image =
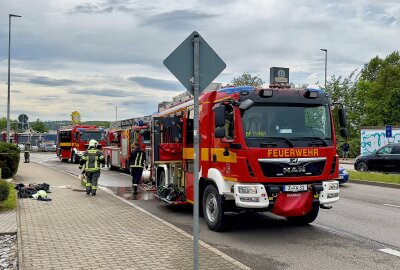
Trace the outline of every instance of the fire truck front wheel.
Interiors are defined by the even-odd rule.
[[[306,225],[313,222],[317,217],[319,212],[319,204],[314,203],[310,212],[302,216],[287,217],[287,220],[291,223],[297,225]]]
[[[221,197],[218,192],[217,188],[214,185],[210,184],[205,189],[202,202],[203,214],[205,220],[209,228],[214,231],[223,231],[227,229],[229,224],[228,217],[224,213],[224,209],[223,205],[221,201]]]

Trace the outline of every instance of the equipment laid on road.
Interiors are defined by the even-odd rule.
[[[250,86],[230,87],[203,93],[199,99],[200,107],[199,117],[200,151],[199,157],[194,157],[193,138],[194,103],[192,99],[171,105],[152,117],[152,172],[158,188],[158,196],[165,201],[175,204],[176,196],[171,196],[179,191],[186,203],[193,203],[194,193],[194,185],[198,184],[200,189],[200,199],[206,223],[211,230],[218,231],[223,230],[229,223],[224,213],[247,210],[268,211],[284,217],[296,224],[307,224],[315,220],[320,208],[328,208],[327,204],[339,201],[338,164],[338,159],[331,107],[332,103],[328,95],[322,90],[310,88],[300,89],[291,89],[289,84],[275,84],[267,88],[255,88]],[[347,135],[344,109],[339,107],[339,117],[342,137]],[[195,158],[199,158],[200,170],[200,179],[195,182],[193,166]],[[173,192],[165,192],[173,186]]]
[[[75,125],[70,127],[57,130],[57,150],[56,148],[57,155],[61,161],[67,162],[69,160],[74,163],[78,163],[84,152],[89,146],[89,141],[93,139],[98,142],[98,148],[105,147],[105,130],[102,128],[98,128],[94,125]]]
[[[26,185],[22,183],[20,183],[15,185],[15,189],[18,190],[17,198],[30,198],[39,191],[43,191],[47,193],[50,193],[50,185],[46,184],[48,183],[36,184],[28,184]]]
[[[37,191],[34,195],[33,193],[32,198],[43,201],[52,201],[50,200],[52,199],[48,198],[47,194],[44,190],[41,190]]]

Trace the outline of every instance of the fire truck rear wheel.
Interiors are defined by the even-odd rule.
[[[319,212],[319,205],[314,203],[310,212],[302,216],[287,217],[287,220],[291,223],[295,224],[296,225],[306,225],[313,222],[317,217]]]
[[[229,224],[228,217],[224,214],[224,210],[223,205],[221,201],[221,197],[218,192],[217,188],[211,184],[205,188],[203,195],[202,205],[203,211],[203,216],[209,228],[214,231],[223,231],[227,229]]]

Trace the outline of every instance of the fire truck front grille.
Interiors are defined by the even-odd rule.
[[[317,176],[322,175],[326,162],[326,158],[277,158],[275,159],[259,159],[259,163],[262,171],[265,177],[288,177],[311,176]]]

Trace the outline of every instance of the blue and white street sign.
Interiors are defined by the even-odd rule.
[[[387,138],[391,138],[392,136],[392,126],[391,125],[387,125],[386,128],[386,136]]]

